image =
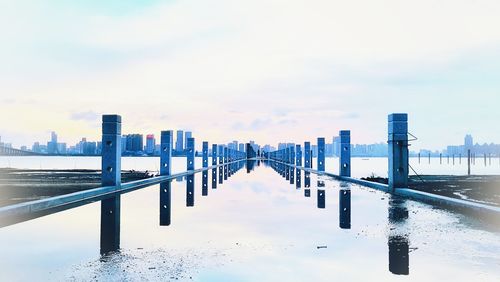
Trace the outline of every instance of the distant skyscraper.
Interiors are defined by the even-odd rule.
[[[468,149],[472,150],[474,146],[473,142],[473,138],[472,135],[468,134],[467,134],[464,139],[464,148],[466,153]]]
[[[245,152],[245,144],[244,143],[240,143],[239,146],[238,151],[243,152]]]
[[[51,132],[51,141],[49,142],[47,142],[47,148],[48,154],[57,154],[58,152],[57,138],[57,134],[55,132]]]
[[[126,151],[133,152],[135,153],[143,151],[144,147],[143,146],[143,135],[141,134],[128,134],[130,135],[126,135]]]
[[[153,134],[148,134],[146,138],[146,153],[151,155],[154,154],[155,150],[156,143],[155,142],[155,138]]]
[[[184,132],[182,130],[178,130],[177,133],[177,137],[175,145],[175,150],[179,152],[183,151],[184,149],[183,143],[184,139]]]
[[[333,155],[337,157],[341,156],[340,155],[340,147],[341,149],[340,141],[340,137],[336,136],[337,137],[333,137]]]
[[[186,131],[185,134],[184,145],[185,143],[187,146],[187,142],[188,138],[192,138],[192,132],[190,131]]]

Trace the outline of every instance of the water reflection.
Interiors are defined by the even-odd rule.
[[[317,189],[317,207],[320,209],[324,209],[325,207],[325,190],[321,189]]]
[[[207,196],[208,194],[208,171],[203,171],[202,174],[202,196]]]
[[[216,189],[217,187],[217,170],[218,169],[214,168],[212,170],[212,189]]]
[[[297,189],[301,188],[301,169],[297,169],[296,172],[296,187]]]
[[[342,185],[341,183],[341,188],[339,191],[339,227],[342,229],[350,229],[351,227],[351,190],[345,188],[346,184]]]
[[[167,182],[160,183],[160,226],[169,226],[171,223],[171,181],[167,181]]]
[[[100,253],[103,254],[118,250],[120,247],[120,206],[121,204],[120,195],[116,195],[112,197],[101,201],[101,212]]]
[[[404,200],[399,198],[391,198],[389,202],[388,213],[388,218],[390,226],[390,232],[388,237],[389,257],[389,271],[394,274],[399,275],[409,275],[409,243],[408,234],[405,232],[400,230],[409,216]]]
[[[305,188],[309,188],[310,186],[310,175],[311,173],[307,171],[305,171],[304,174],[304,186]]]
[[[194,174],[192,174],[187,176],[186,185],[186,207],[193,207],[194,205]]]

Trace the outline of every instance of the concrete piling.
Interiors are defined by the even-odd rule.
[[[317,147],[318,151],[317,162],[317,170],[321,172],[324,172],[325,170],[325,138],[321,137],[317,139]]]
[[[408,118],[407,114],[396,113],[388,116],[388,134],[389,156],[389,188],[393,191],[397,188],[408,188],[408,172],[409,168],[408,149]]]
[[[195,139],[193,138],[189,138],[188,137],[186,146],[187,158],[187,171],[191,171],[195,170]],[[194,174],[189,174],[186,178],[186,206],[189,207],[193,207],[194,205],[194,191],[195,183]]]
[[[101,161],[102,173],[101,180],[102,186],[115,186],[119,187],[121,184],[121,116],[117,115],[102,115],[102,154]],[[121,204],[120,195],[114,195],[101,201],[100,243],[100,252],[103,254],[120,249],[120,206]]]
[[[350,177],[351,175],[351,158],[350,137],[350,131],[348,130],[343,130],[339,132],[340,138],[340,147],[341,153],[340,151],[339,168],[339,175],[345,177]]]
[[[160,158],[160,176],[166,176],[171,175],[171,159],[172,155],[173,135],[173,131],[162,131],[161,134],[160,147],[161,151]],[[171,181],[170,181],[160,183],[160,226],[169,226],[171,223]]]

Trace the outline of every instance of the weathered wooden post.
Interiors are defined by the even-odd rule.
[[[323,172],[325,171],[325,138],[321,137],[317,139],[318,156],[317,161],[317,167],[318,171]]]
[[[397,188],[408,188],[408,171],[409,167],[408,152],[408,114],[396,113],[388,116],[388,134],[389,156],[389,189],[393,191]]]
[[[204,168],[208,168],[208,142],[204,141],[202,144],[202,167]],[[208,194],[208,170],[203,170],[202,175],[202,196],[207,196]]]
[[[351,227],[351,193],[350,189],[340,189],[339,192],[339,227],[342,229],[350,229]]]
[[[171,162],[173,139],[173,131],[162,131],[161,134],[160,147],[161,151],[160,158],[160,176],[167,176],[171,175]],[[160,183],[160,226],[169,226],[171,223],[171,180],[164,182]]]
[[[217,170],[215,167],[217,164],[217,144],[213,144],[212,147],[212,166],[214,166],[212,169],[212,189],[216,189],[217,187]]]
[[[117,115],[102,115],[102,152],[101,163],[102,171],[101,182],[102,186],[114,186],[118,188],[121,184],[121,116]],[[104,254],[109,252],[118,250],[120,247],[120,195],[116,194],[108,198],[101,201],[100,244],[100,253]]]
[[[345,177],[350,177],[351,175],[351,159],[350,136],[350,131],[348,130],[342,130],[339,132],[340,138],[340,147],[341,153],[340,151],[339,168],[339,175]]]
[[[193,138],[189,138],[188,137],[186,146],[187,156],[187,171],[194,171],[195,169],[195,139]],[[190,207],[194,206],[194,173],[190,173],[192,174],[187,175],[186,179],[186,207]]]
[[[296,164],[297,168],[296,173],[296,188],[301,188],[301,169],[298,167],[302,166],[302,157],[301,146],[302,145],[298,144],[296,146]]]

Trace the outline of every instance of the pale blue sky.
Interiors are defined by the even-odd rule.
[[[190,128],[198,138],[218,142],[253,139],[260,143],[299,142],[319,136],[331,137],[341,129],[352,129],[353,144],[386,141],[386,115],[392,112],[408,112],[410,116],[410,131],[420,139],[411,148],[441,148],[447,144],[461,143],[465,133],[472,133],[478,142],[500,142],[500,131],[496,130],[500,114],[500,2],[491,0],[354,1],[278,0],[232,1],[228,0],[196,1],[0,1],[0,117],[2,124],[0,131],[3,141],[28,146],[35,140],[46,141],[50,130],[58,131],[61,141],[73,143],[83,136],[99,140],[99,114],[116,113],[123,115],[124,132],[158,133],[163,129]]]

